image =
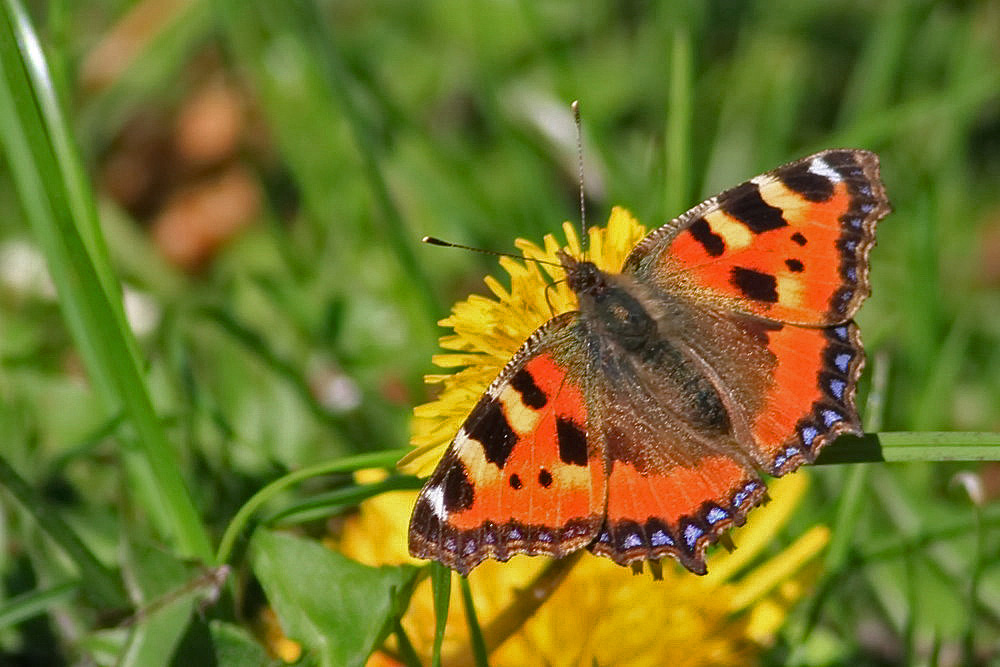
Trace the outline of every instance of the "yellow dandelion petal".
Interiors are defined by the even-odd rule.
[[[749,606],[754,602],[763,598],[788,578],[789,574],[796,571],[819,554],[829,541],[829,529],[825,526],[814,526],[780,554],[763,564],[756,567],[754,577],[747,579],[732,588],[729,603],[732,611],[739,611]]]
[[[440,367],[445,368],[464,367],[476,362],[478,357],[471,354],[440,354],[432,356],[432,362]]]
[[[788,549],[792,556],[782,562],[785,552],[776,557],[780,562],[770,564],[795,569],[794,576],[787,576],[775,587],[767,592],[767,596],[754,601],[749,608],[749,619],[747,627],[747,635],[762,646],[772,643],[783,624],[789,610],[798,603],[819,577],[821,566],[820,560],[816,557],[825,547],[829,540],[829,529],[825,526],[816,526]],[[752,578],[748,576],[744,578],[746,587],[755,586],[760,589],[755,582],[757,571]],[[766,570],[760,578],[765,581],[769,578]],[[803,559],[804,554],[808,560]]]
[[[502,301],[510,300],[511,295],[501,284],[501,283],[491,276],[486,276],[484,279],[485,284],[496,297]]]
[[[302,646],[285,635],[275,612],[269,607],[265,607],[258,618],[258,622],[263,641],[270,654],[286,663],[293,663],[298,661],[302,654]]]

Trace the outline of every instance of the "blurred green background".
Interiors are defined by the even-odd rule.
[[[0,437],[3,458],[29,488],[15,493],[5,472],[0,570],[5,601],[64,581],[75,569],[43,535],[23,504],[31,498],[63,517],[103,563],[119,566],[121,538],[159,544],[174,523],[156,512],[163,491],[149,480],[148,432],[167,442],[201,522],[177,554],[202,557],[249,495],[290,470],[352,454],[405,447],[412,407],[430,397],[422,382],[451,302],[483,289],[481,275],[498,272],[493,258],[419,245],[423,234],[508,252],[518,236],[536,241],[579,214],[571,100],[582,106],[589,222],[603,223],[612,205],[626,206],[650,229],[727,186],[824,147],[875,149],[895,212],[881,223],[872,260],[872,296],[859,317],[870,360],[861,398],[867,428],[876,431],[1000,431],[1000,3],[992,2],[482,2],[103,0],[27,4],[84,171],[66,179],[93,189],[112,274],[120,279],[146,389],[94,376],[105,360],[130,361],[87,313],[88,293],[68,305],[53,258],[59,236],[32,222],[19,172],[46,140],[43,126],[20,152],[10,138],[30,126],[31,101],[10,84],[0,113],[7,141],[0,182]],[[770,659],[777,662],[877,664],[1000,661],[1000,467],[994,462],[823,467],[798,525],[825,521],[835,528],[835,547],[820,591],[793,619]],[[42,663],[86,654],[76,642],[103,621],[82,601],[40,615],[1,615],[0,660]],[[3,67],[10,81],[24,51],[13,40],[16,5],[7,1]],[[135,426],[141,399],[147,391],[159,419]],[[343,483],[335,479],[300,488],[301,499]],[[67,211],[92,216],[68,186]],[[104,250],[83,229],[83,246],[100,259]],[[69,271],[66,285],[82,285],[81,273]]]

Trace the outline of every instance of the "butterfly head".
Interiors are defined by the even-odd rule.
[[[607,275],[591,262],[578,260],[567,253],[560,251],[558,256],[565,271],[567,284],[577,295],[585,295],[596,296],[608,289]]]

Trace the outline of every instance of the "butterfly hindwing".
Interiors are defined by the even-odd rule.
[[[855,403],[856,384],[864,363],[864,355],[857,326],[852,321],[825,328],[806,328],[787,325],[757,326],[756,332],[760,342],[775,358],[772,380],[751,414],[753,445],[766,462],[764,468],[770,475],[780,476],[814,460],[821,449],[842,433],[863,434]]]
[[[622,564],[673,556],[695,573],[705,573],[704,551],[728,526],[743,524],[746,512],[762,500],[765,488],[755,470],[755,462],[741,449],[723,396],[691,348],[675,340],[663,338],[644,344],[645,354],[639,359],[616,353],[613,342],[597,342],[599,365],[591,391],[593,437],[601,442],[609,469],[605,523],[590,550]]]
[[[877,155],[863,150],[827,150],[783,166],[715,196],[645,238],[632,252],[623,268],[668,289],[686,291],[696,299],[772,320],[810,326],[825,326],[851,319],[868,293],[868,253],[874,242],[874,226],[890,209],[880,178]]]
[[[584,352],[570,327],[578,314],[570,312],[554,319],[533,334],[495,380],[472,411],[418,497],[409,528],[410,551],[414,556],[438,560],[464,574],[488,556],[503,561],[518,553],[561,556],[584,546],[595,538],[603,516],[606,478],[602,456],[588,448],[586,403],[578,376],[570,377],[569,369],[585,367]]]
[[[821,448],[841,433],[861,433],[854,397],[857,382],[864,364],[864,355],[857,326],[851,321],[827,327],[801,327],[690,304],[685,308],[674,307],[670,325],[665,325],[667,335],[704,362],[704,367],[723,396],[735,439],[756,468],[773,475],[781,475],[815,459]],[[679,297],[663,294],[658,298],[669,303],[676,302]]]
[[[733,525],[743,525],[747,511],[762,501],[766,489],[756,474],[726,456],[706,456],[691,464],[676,463],[657,470],[643,470],[626,461],[613,460],[608,483],[608,503],[606,521],[590,550],[624,565],[637,560],[656,560],[666,556],[674,557],[690,570],[698,574],[706,574],[705,548],[716,541],[721,533]]]

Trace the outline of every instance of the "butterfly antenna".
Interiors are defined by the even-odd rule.
[[[562,265],[558,263],[524,256],[512,253],[484,249],[446,241],[430,236],[426,236],[421,239],[424,243],[437,246],[455,248],[497,256],[509,257],[523,261],[527,261],[562,268]]]
[[[547,284],[544,292],[546,301],[550,311],[550,317],[554,317],[557,313],[551,299],[550,292],[556,288],[560,283],[565,282],[565,278]]]
[[[587,232],[586,219],[585,198],[584,165],[582,139],[582,126],[578,100],[574,100],[571,105],[574,117],[576,133],[578,171],[579,193],[580,218],[581,228],[581,250],[585,257],[589,245]]]

